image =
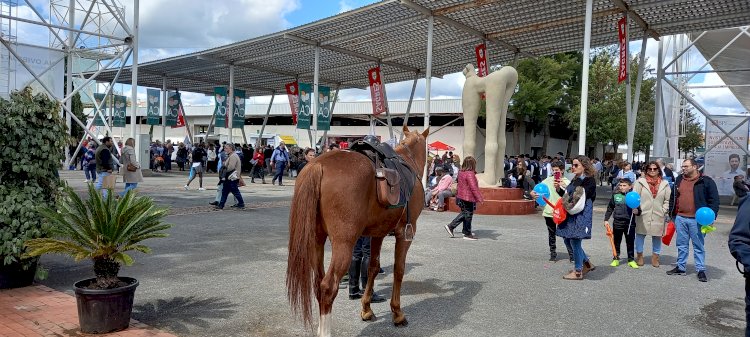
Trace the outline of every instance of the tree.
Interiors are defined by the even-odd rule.
[[[683,114],[681,118],[681,124],[685,124],[684,137],[681,137],[678,142],[678,149],[684,153],[686,158],[688,152],[692,152],[699,147],[703,146],[705,142],[703,128],[699,122],[697,117],[690,109]]]

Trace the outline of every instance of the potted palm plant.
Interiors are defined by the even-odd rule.
[[[116,200],[111,192],[104,198],[89,184],[88,199],[84,201],[73,190],[68,188],[55,208],[45,207],[40,210],[44,218],[50,225],[50,237],[33,239],[26,242],[29,257],[37,257],[43,254],[54,253],[69,255],[77,261],[92,259],[95,277],[79,281],[74,284],[77,301],[80,327],[83,333],[103,333],[121,330],[128,327],[132,310],[135,289],[139,282],[133,278],[117,276],[121,265],[132,265],[134,259],[126,252],[133,251],[150,253],[150,248],[142,244],[143,240],[168,236],[163,232],[172,226],[161,222],[169,210],[155,206],[151,198],[136,195],[133,191],[129,191],[122,199]]]

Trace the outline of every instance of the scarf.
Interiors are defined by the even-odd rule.
[[[645,177],[650,189],[653,198],[655,198],[657,194],[658,190],[658,188],[662,180],[662,176],[652,177],[647,175],[646,177]]]

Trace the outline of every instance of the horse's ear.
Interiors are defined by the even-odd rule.
[[[430,129],[429,131],[430,128],[429,127],[423,131],[422,135],[424,138],[428,138],[426,137],[428,136],[430,132],[429,133]]]
[[[403,132],[406,133],[410,132],[406,123],[404,123],[403,128]]]

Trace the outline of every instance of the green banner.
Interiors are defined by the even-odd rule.
[[[113,123],[113,127],[126,127],[126,112],[127,100],[126,96],[114,95]]]
[[[226,113],[228,109],[227,98],[227,88],[221,87],[214,87],[215,108],[214,112],[215,120],[215,127],[227,127],[227,118]]]
[[[234,102],[233,108],[232,127],[235,128],[240,128],[244,127],[245,117],[245,91],[237,89],[234,89],[234,94],[233,98]]]
[[[308,83],[298,83],[298,105],[297,128],[300,129],[310,129],[311,121],[312,118],[311,113],[311,99],[313,91],[312,85]]]
[[[318,117],[317,122],[317,130],[330,130],[331,117],[331,91],[329,87],[319,86],[318,89],[318,108],[317,113]]]
[[[108,100],[105,100],[105,94],[98,93],[94,93],[94,97],[96,106],[100,106],[101,111],[105,118],[106,119],[108,115]],[[105,126],[105,124],[102,120],[98,113],[94,113],[94,126]]]
[[[166,118],[166,126],[173,126],[177,125],[178,112],[180,104],[180,96],[179,92],[173,92],[168,92]]]
[[[160,102],[160,90],[154,89],[147,89],[147,125],[161,125]]]

